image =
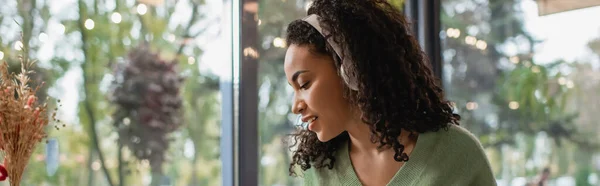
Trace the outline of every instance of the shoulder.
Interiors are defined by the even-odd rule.
[[[493,185],[495,182],[490,164],[484,149],[476,136],[465,128],[457,125],[451,125],[446,129],[441,129],[433,134],[435,140],[433,140],[435,148],[432,159],[438,161],[434,167],[454,172],[456,174],[460,174],[466,177],[472,177],[468,180],[479,183],[489,183],[485,185]]]
[[[451,159],[458,163],[467,163],[473,166],[487,166],[488,162],[487,156],[478,138],[472,133],[465,128],[457,125],[450,125],[445,129],[441,129],[433,134],[433,138],[432,142],[436,152],[434,156],[442,156],[446,157],[440,159]]]
[[[448,147],[456,149],[456,153],[464,152],[465,153],[473,153],[477,152],[483,154],[479,154],[485,156],[482,146],[478,138],[472,133],[465,128],[460,126],[451,124],[445,129],[440,129],[437,133],[438,138],[437,139],[437,144],[443,144]]]

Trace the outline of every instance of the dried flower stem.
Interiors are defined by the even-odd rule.
[[[40,105],[37,101],[35,94],[43,84],[33,89],[28,85],[30,79],[28,75],[35,72],[27,70],[34,64],[34,61],[28,60],[25,48],[19,58],[21,65],[21,72],[18,74],[8,73],[8,64],[5,62],[0,65],[0,150],[5,154],[5,167],[8,172],[8,177],[10,180],[10,186],[19,185],[22,175],[37,144],[47,137],[45,128],[48,124],[47,104]]]

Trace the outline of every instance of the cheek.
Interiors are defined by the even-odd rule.
[[[349,105],[343,97],[342,89],[341,85],[336,85],[332,83],[317,84],[315,83],[313,87],[307,91],[307,102],[313,111],[317,112],[321,118],[322,115],[327,118],[336,120],[340,117],[348,117],[349,111]]]

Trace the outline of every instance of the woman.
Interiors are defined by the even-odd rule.
[[[292,134],[293,155],[290,172],[293,176],[300,167],[306,185],[346,186],[361,185],[496,185],[488,160],[478,140],[466,130],[458,126],[460,116],[454,113],[450,102],[445,100],[443,91],[417,41],[410,33],[410,28],[403,14],[385,1],[369,0],[315,0],[304,19],[294,21],[287,27],[287,49],[284,68],[288,81],[295,91],[292,111],[302,116],[302,120],[308,127]]]

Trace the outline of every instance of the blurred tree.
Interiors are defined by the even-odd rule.
[[[565,77],[568,81],[573,82],[575,90],[572,97],[567,103],[567,110],[578,110],[579,114],[575,121],[579,130],[583,132],[583,135],[574,136],[580,138],[588,138],[580,141],[586,142],[589,141],[589,143],[585,143],[583,147],[578,149],[574,156],[574,161],[577,166],[575,175],[576,185],[595,185],[591,183],[589,177],[596,173],[600,172],[594,165],[598,163],[593,161],[594,154],[598,154],[600,151],[598,142],[600,138],[596,135],[600,133],[600,128],[598,125],[598,116],[597,112],[600,108],[600,96],[598,96],[600,92],[600,70],[598,67],[598,62],[596,62],[596,67],[592,66],[594,59],[592,58],[590,62],[572,63],[573,71]],[[600,61],[600,38],[589,41],[588,46],[592,52],[597,56],[596,61]]]
[[[124,122],[116,122],[116,126],[119,133],[120,144],[123,144],[132,151],[135,157],[140,160],[149,160],[152,172],[152,185],[158,185],[169,184],[163,182],[163,164],[165,161],[165,154],[169,147],[170,140],[167,136],[179,128],[182,123],[182,100],[179,94],[183,78],[178,75],[176,61],[165,61],[152,51],[149,50],[146,45],[141,45],[131,51],[128,60],[120,70],[115,74],[117,87],[114,91],[115,103],[119,106],[116,112],[115,121],[128,120]]]
[[[22,44],[31,47],[30,55],[34,56],[39,54],[45,41],[55,46],[51,59],[38,63],[36,77],[44,80],[47,84],[42,93],[52,92],[58,99],[65,94],[53,81],[63,79],[71,72],[83,76],[82,89],[78,90],[80,96],[79,115],[72,127],[52,134],[61,136],[61,165],[56,175],[47,175],[43,167],[43,146],[38,150],[27,175],[26,184],[35,185],[45,184],[58,185],[142,185],[142,177],[147,176],[143,161],[137,164],[129,163],[131,153],[116,146],[109,145],[116,134],[110,124],[115,122],[110,113],[115,111],[106,98],[108,89],[106,84],[113,78],[110,67],[130,51],[130,47],[145,42],[153,48],[162,51],[161,55],[174,59],[196,73],[187,75],[194,76],[195,80],[187,82],[184,91],[189,97],[183,102],[197,102],[201,100],[210,100],[195,108],[211,108],[205,112],[201,110],[186,110],[184,114],[203,121],[184,121],[188,135],[182,136],[177,133],[172,137],[178,141],[184,141],[190,137],[195,144],[204,144],[197,146],[194,161],[211,162],[210,165],[196,163],[192,166],[180,166],[189,164],[183,156],[183,146],[169,150],[165,172],[173,182],[186,183],[200,176],[209,185],[217,185],[220,181],[220,161],[215,159],[218,154],[218,140],[219,116],[215,114],[219,109],[218,86],[214,86],[218,80],[214,74],[206,73],[199,74],[198,63],[190,63],[189,58],[198,59],[202,53],[195,40],[197,36],[202,35],[207,28],[214,27],[215,20],[206,21],[201,10],[205,2],[201,0],[179,1],[168,0],[148,1],[76,1],[75,4],[55,3],[34,0],[14,1],[4,1],[0,18],[0,52],[1,58],[10,62],[17,58],[11,51],[17,43],[19,31],[10,26],[16,21],[21,27],[24,37],[27,41]],[[208,166],[209,173],[195,173],[190,179],[187,169],[198,171],[199,166]],[[194,5],[193,14],[181,13],[181,9],[188,9],[187,3]],[[101,170],[104,175],[97,178],[97,170]],[[207,90],[206,93],[186,92],[190,91]],[[58,34],[62,38],[51,38],[53,34]],[[18,65],[11,65],[14,71],[18,70]],[[82,153],[89,153],[87,159]],[[113,157],[120,157],[118,162]]]
[[[567,74],[560,73],[574,68],[570,62],[560,60],[551,63],[533,61],[534,47],[539,41],[524,29],[524,11],[520,0],[484,1],[462,0],[443,0],[441,16],[442,24],[442,54],[444,61],[444,81],[449,99],[456,102],[457,111],[463,116],[461,124],[479,136],[484,146],[489,148],[497,178],[510,181],[510,175],[531,176],[548,164],[523,167],[524,163],[532,159],[535,146],[534,140],[542,133],[555,141],[552,156],[563,150],[569,152],[564,143],[585,149],[598,148],[596,143],[584,129],[580,129],[580,125],[577,121],[581,109],[567,109],[569,103],[574,97],[575,83],[567,79]],[[523,164],[515,168],[507,160],[506,154],[510,148],[518,149]],[[560,166],[562,171],[567,166]]]
[[[13,24],[19,26],[20,30],[15,30],[15,33],[9,35],[21,35],[17,38],[13,38],[15,41],[13,47],[9,46],[0,46],[0,52],[2,52],[2,56],[1,60],[7,61],[9,65],[9,72],[15,73],[19,73],[21,68],[19,63],[17,53],[18,55],[17,46],[19,51],[22,49],[28,49],[27,53],[31,55],[27,57],[36,57],[34,55],[37,50],[43,44],[38,40],[32,41],[32,36],[42,34],[44,32],[40,31],[44,26],[43,22],[39,25],[34,25],[34,20],[36,17],[34,12],[41,11],[47,11],[48,7],[47,5],[36,7],[37,3],[36,0],[17,1],[18,15],[14,22],[10,21],[6,24]],[[61,69],[56,69],[41,67],[38,61],[31,69],[36,72],[30,76],[32,82],[31,86],[34,87],[39,86],[34,82],[44,82],[45,84],[37,94],[40,99],[46,99],[48,90],[60,76],[59,73],[65,70],[66,62],[56,59],[52,62]],[[1,25],[4,17],[0,16],[0,23]],[[4,38],[5,40],[10,38]],[[33,58],[33,59],[37,61],[37,59]]]
[[[96,41],[94,44],[91,43],[93,38],[105,40],[109,38],[107,34],[103,34],[97,30],[107,28],[98,27],[98,29],[94,30],[96,24],[102,21],[108,22],[108,19],[95,19],[97,22],[93,22],[94,14],[100,14],[98,8],[95,8],[90,11],[87,7],[98,7],[96,0],[91,5],[82,0],[78,0],[78,12],[79,18],[76,22],[78,32],[80,33],[81,47],[84,59],[80,67],[83,72],[83,95],[86,98],[80,102],[80,117],[84,123],[89,124],[85,126],[91,140],[91,147],[88,161],[88,165],[91,167],[94,161],[94,154],[98,157],[101,169],[106,177],[106,182],[111,186],[115,184],[114,180],[106,165],[106,158],[100,146],[99,133],[97,127],[98,120],[102,119],[97,115],[105,115],[107,111],[97,106],[100,104],[107,104],[102,95],[99,89],[99,82],[107,69],[104,68],[109,60],[106,55],[100,55],[101,48],[107,43],[100,43]],[[94,182],[92,178],[92,174],[90,169],[88,185],[92,185]]]
[[[203,185],[220,185],[220,179],[212,179],[219,176],[220,172],[219,150],[217,145],[219,141],[220,132],[218,126],[220,113],[219,100],[216,98],[219,93],[219,79],[207,75],[201,76],[200,71],[196,68],[189,69],[185,86],[184,98],[189,101],[184,103],[185,110],[187,111],[185,115],[187,134],[192,142],[194,151],[191,164],[192,166],[191,176],[188,186]],[[209,172],[199,177],[199,167],[205,170],[201,172]],[[214,167],[206,166],[206,164],[214,164],[215,162],[219,167]]]
[[[294,185],[294,180],[290,177],[286,171],[290,161],[287,148],[282,145],[282,140],[286,134],[291,133],[292,125],[288,117],[290,105],[290,92],[286,91],[287,83],[283,69],[283,62],[285,51],[283,39],[287,25],[291,21],[302,17],[306,15],[305,11],[310,2],[307,0],[289,0],[285,1],[258,1],[260,6],[258,32],[259,52],[260,56],[259,61],[259,133],[260,154],[259,181],[261,185]]]
[[[600,57],[600,38],[598,38],[593,40],[588,43],[588,46],[592,51],[593,52]]]
[[[138,13],[140,26],[139,41],[152,48],[161,49],[160,55],[165,58],[173,58],[186,69],[182,75],[186,75],[190,81],[184,83],[182,91],[184,98],[183,106],[184,110],[182,122],[194,146],[194,154],[192,159],[190,184],[197,185],[198,176],[197,172],[198,166],[197,162],[201,159],[212,159],[219,154],[205,152],[204,150],[218,148],[218,138],[204,130],[209,123],[215,124],[218,131],[218,122],[209,122],[219,118],[214,109],[219,103],[215,101],[210,102],[204,107],[199,107],[196,103],[200,100],[215,100],[219,89],[216,77],[211,74],[201,74],[196,63],[196,56],[201,56],[202,52],[198,47],[188,47],[197,36],[203,34],[206,29],[212,26],[212,22],[207,23],[198,23],[204,18],[200,10],[205,1],[191,1],[185,2],[192,7],[191,15],[187,21],[179,23],[172,31],[168,29],[173,19],[172,15],[176,12],[176,3],[166,4],[162,7],[160,3],[137,4],[138,9],[142,6],[147,8],[147,13]],[[114,125],[120,130],[136,124],[143,126],[142,121],[131,119],[136,116],[136,112],[122,112],[130,102],[120,105],[120,109],[114,112]],[[162,161],[149,161],[154,173],[153,173],[151,186],[171,182],[169,176],[163,177]],[[126,94],[115,95],[117,99],[126,100],[135,100],[139,103],[147,102],[139,99],[139,94]],[[218,174],[203,175],[209,183],[220,182]],[[179,176],[185,172],[171,168],[166,174]],[[131,141],[130,135],[120,135],[120,143]],[[119,167],[120,177],[124,177],[125,172],[130,172],[124,167]],[[154,136],[149,133],[141,131],[136,136],[144,135],[148,137]],[[121,150],[119,150],[119,161],[128,164],[123,159]],[[139,145],[129,145],[128,149],[137,149]],[[164,144],[169,143],[169,139],[164,139],[159,143]],[[135,76],[131,78],[142,80],[145,79]],[[170,164],[175,167],[180,164]],[[183,141],[188,138],[179,138]],[[126,117],[128,122],[123,122]],[[145,86],[151,86],[142,82]],[[199,83],[198,79],[204,80]],[[137,157],[141,160],[145,158]],[[210,80],[204,83],[206,79]]]

